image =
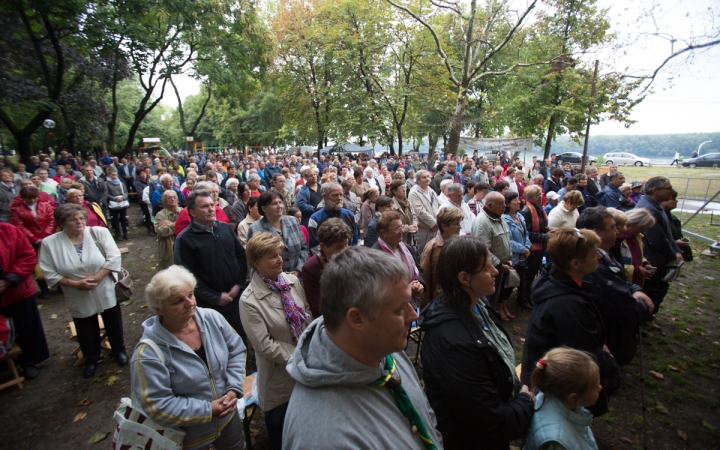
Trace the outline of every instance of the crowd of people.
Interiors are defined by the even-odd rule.
[[[185,449],[242,449],[245,443],[235,401],[242,396],[248,347],[255,350],[258,396],[272,449],[329,448],[339,441],[352,448],[508,448],[510,441],[523,439],[527,449],[597,448],[588,424],[607,411],[611,395],[621,386],[617,368],[634,360],[641,325],[659,328],[654,320],[669,288],[667,275],[693,256],[674,215],[677,195],[667,177],[629,182],[614,164],[602,177],[593,165],[580,174],[572,165],[534,159],[529,167],[502,151],[493,162],[476,155],[446,155],[442,161],[416,155],[350,158],[333,155],[204,153],[161,156],[78,158],[63,152],[15,165],[6,157],[0,170],[0,265],[0,314],[14,319],[22,354],[18,361],[27,379],[38,377],[38,364],[50,357],[35,299],[34,277],[44,298],[57,286],[67,302],[86,361],[82,375],[92,377],[101,355],[98,315],[102,317],[112,353],[120,366],[130,363],[133,396],[146,414],[162,425],[185,431]],[[125,350],[121,312],[114,289],[122,266],[118,243],[128,239],[128,208],[137,202],[143,217],[136,225],[156,237],[158,272],[145,289],[148,305],[157,314],[143,323],[143,339],[155,342],[157,349],[141,341],[129,358]],[[505,324],[515,318],[507,305],[513,296],[519,307],[532,310],[519,368]],[[405,351],[411,330],[420,334],[424,389]]]

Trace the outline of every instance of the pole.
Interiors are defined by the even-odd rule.
[[[640,371],[641,393],[641,403],[643,422],[642,420],[643,432],[643,437],[642,448],[647,450],[647,438],[646,415],[645,392],[644,363],[643,356],[642,333],[642,329],[638,329],[639,351]]]
[[[592,101],[588,108],[588,117],[586,127],[585,140],[584,138],[583,156],[581,162],[581,172],[584,172],[585,168],[585,162],[587,158],[588,149],[589,133],[591,123],[592,111]],[[595,63],[593,79],[592,84],[592,100],[594,102],[596,94],[596,82],[598,71],[598,67],[599,61],[596,59]]]

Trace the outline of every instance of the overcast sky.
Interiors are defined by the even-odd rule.
[[[720,121],[718,117],[720,109],[720,45],[706,51],[695,53],[690,63],[678,62],[670,65],[660,73],[653,86],[654,93],[634,109],[631,118],[638,122],[628,128],[612,121],[591,127],[591,135],[622,135],[710,132],[720,132]],[[632,46],[627,47],[626,52],[606,52],[599,55],[602,71],[614,67],[621,69],[629,68],[634,73],[647,73],[659,65],[671,52],[671,44],[666,40],[651,37],[643,38],[640,33],[651,33],[658,29],[679,39],[683,39],[712,32],[714,14],[716,21],[714,28],[720,28],[720,2],[711,0],[598,0],[599,5],[610,8],[610,14],[613,30],[622,42],[635,41]],[[199,85],[191,78],[183,77],[176,81],[182,97],[197,93]],[[638,20],[643,9],[647,9],[654,4],[658,4],[654,9],[654,22],[648,18]],[[176,98],[167,91],[162,102],[172,107],[176,107]],[[676,43],[676,50],[682,47],[683,43]],[[673,77],[672,83],[667,80],[669,76]]]

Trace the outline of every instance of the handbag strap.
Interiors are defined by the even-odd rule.
[[[95,244],[105,259],[107,259],[107,255],[102,245],[100,244],[94,231],[94,227],[88,227],[90,228],[90,232]]]
[[[136,345],[136,349],[141,344],[145,344],[151,348],[155,353],[160,360],[163,365],[167,364],[166,363],[166,358],[164,352],[160,348],[156,342],[151,339],[147,338],[142,338]],[[139,408],[140,404],[135,396],[134,389],[133,391],[131,387],[131,399],[133,407]]]

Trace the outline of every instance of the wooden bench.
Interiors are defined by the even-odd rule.
[[[20,355],[22,352],[19,346],[16,343],[8,352],[3,360],[5,361],[8,367],[8,372],[1,373],[0,375],[4,375],[9,374],[12,378],[11,380],[0,385],[0,390],[1,390],[14,385],[17,385],[19,389],[23,389],[22,383],[25,379],[24,377],[19,375],[17,368],[14,361],[14,358]]]
[[[101,358],[108,354],[112,355],[113,353],[104,329],[104,323],[101,316],[98,315],[98,321],[101,334],[100,339],[101,337]],[[72,356],[77,356],[78,360],[74,364],[75,367],[82,366],[85,362],[85,358],[79,345],[71,353]],[[68,323],[68,328],[70,331],[70,335],[69,339],[74,342],[78,341],[76,329],[73,321]]]

